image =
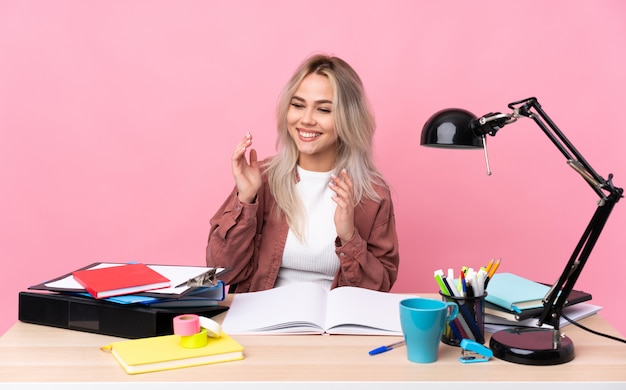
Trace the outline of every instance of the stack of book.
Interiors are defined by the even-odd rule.
[[[226,297],[226,289],[219,276],[226,270],[192,266],[154,265],[98,262],[28,288],[39,292],[19,292],[19,316],[20,321],[129,338],[138,338],[172,334],[171,320],[179,314],[192,313],[210,317],[229,309],[220,304]]]
[[[485,322],[495,326],[486,326],[486,330],[491,331],[497,330],[497,325],[510,326],[534,326],[536,320],[544,310],[543,300],[550,289],[550,285],[533,281],[511,273],[498,273],[493,276],[488,285],[485,307]],[[592,299],[592,295],[584,291],[572,290],[569,295],[563,312],[575,321],[595,313],[602,308],[598,306],[582,303]],[[561,320],[561,327],[569,322]]]
[[[229,309],[218,304],[226,297],[225,285],[218,278],[225,270],[204,267],[109,263],[95,263],[83,268],[29,288],[46,292],[19,292],[19,319],[24,322],[128,338],[132,340],[115,341],[100,348],[104,351],[108,351],[128,374],[135,374],[244,359],[243,346],[219,329],[215,335],[208,337],[205,329],[191,335],[174,334],[174,318],[183,314],[197,314],[204,317],[210,317]],[[181,337],[205,337],[206,344],[191,347],[181,344]]]

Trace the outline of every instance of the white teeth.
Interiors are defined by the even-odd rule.
[[[312,138],[316,137],[320,135],[320,133],[314,132],[304,132],[300,131],[300,135],[304,138]]]

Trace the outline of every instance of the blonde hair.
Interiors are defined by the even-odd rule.
[[[354,200],[356,205],[364,198],[378,201],[380,198],[373,185],[387,186],[382,176],[373,163],[372,148],[375,120],[371,110],[360,78],[351,66],[340,58],[321,54],[310,56],[301,64],[283,89],[277,105],[277,124],[278,136],[276,141],[277,155],[267,160],[265,167],[271,192],[276,200],[277,208],[274,212],[284,214],[288,223],[298,238],[302,239],[304,222],[304,210],[295,189],[296,179],[296,168],[299,156],[299,151],[288,130],[287,115],[293,95],[304,78],[313,73],[327,77],[333,89],[332,113],[338,138],[337,155],[334,172],[339,172],[344,168],[354,183]]]

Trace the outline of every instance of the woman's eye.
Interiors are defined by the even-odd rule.
[[[300,103],[293,102],[295,103],[291,103],[291,107],[292,106],[296,108],[302,108],[305,106]]]
[[[324,113],[331,113],[331,109],[329,108],[328,108],[323,107],[319,108],[319,112],[320,111]]]

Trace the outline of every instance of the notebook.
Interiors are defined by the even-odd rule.
[[[170,280],[144,264],[137,263],[135,264],[126,264],[118,266],[101,268],[79,270],[72,273],[73,278],[90,293],[95,298],[105,298],[114,296],[131,294],[170,286]]]
[[[511,273],[496,273],[489,281],[487,288],[487,292],[486,301],[504,308],[510,311],[519,312],[523,310],[543,307],[543,299],[548,292],[550,287]]]
[[[128,374],[135,374],[217,363],[244,359],[243,346],[222,331],[221,338],[210,338],[206,346],[198,348],[185,348],[180,345],[181,336],[175,335],[170,335],[120,341],[112,343],[101,348],[104,351],[110,352]]]
[[[544,310],[543,304],[541,307],[522,310],[518,312],[508,310],[503,307],[487,302],[485,304],[485,313],[503,318],[512,321],[519,321],[531,318],[538,317]],[[572,290],[568,296],[568,298],[565,303],[565,307],[591,300],[592,298],[592,294],[578,290]]]

